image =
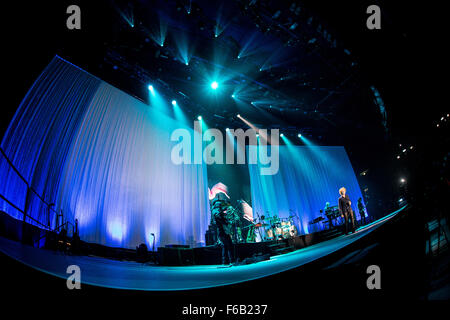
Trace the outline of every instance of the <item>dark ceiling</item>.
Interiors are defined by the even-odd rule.
[[[416,106],[420,102],[418,94],[430,80],[419,76],[423,70],[433,69],[434,59],[420,64],[424,51],[430,51],[437,37],[417,22],[431,10],[415,6],[406,1],[322,1],[238,0],[216,1],[209,0],[89,1],[62,0],[4,4],[2,21],[4,56],[4,75],[8,80],[4,87],[7,92],[1,125],[3,133],[18,105],[33,82],[55,54],[59,55],[113,85],[145,101],[149,98],[147,87],[150,83],[169,100],[176,99],[185,112],[194,120],[199,113],[211,128],[246,127],[235,115],[239,113],[251,122],[263,128],[280,128],[284,134],[294,137],[300,132],[319,145],[344,145],[357,171],[376,166],[392,167],[395,161],[395,147],[399,142],[413,144],[424,134],[417,128],[434,120],[444,106],[436,103],[430,94],[426,112]],[[382,8],[382,30],[366,29],[366,7],[376,3]],[[66,7],[77,3],[82,11],[82,30],[66,29]],[[387,114],[385,125],[371,85],[379,92]],[[219,81],[219,89],[213,92],[209,86],[212,80]],[[159,44],[161,32],[166,35],[163,46]],[[231,97],[236,92],[238,99]]]

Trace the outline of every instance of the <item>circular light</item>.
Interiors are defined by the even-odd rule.
[[[148,86],[148,90],[153,91],[153,87],[154,86],[150,85]]]
[[[226,127],[226,131],[229,131],[231,129],[227,128]]]
[[[215,90],[217,89],[219,85],[218,84],[216,81],[213,81],[211,84],[211,88]]]
[[[237,117],[241,117],[240,114],[237,114]]]
[[[236,96],[234,94],[230,97],[235,98]]]
[[[282,133],[281,132],[280,137],[284,137],[284,134]]]
[[[197,118],[200,122],[202,120],[202,116],[198,116]]]
[[[397,159],[400,159],[400,156],[397,156]]]
[[[172,105],[174,106],[178,105],[177,104],[176,100],[172,100]]]
[[[298,137],[301,138],[303,136],[300,134],[298,134]]]
[[[401,183],[405,183],[407,181],[403,178],[401,178],[400,181]]]

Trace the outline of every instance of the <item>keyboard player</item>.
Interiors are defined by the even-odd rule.
[[[329,229],[332,229],[333,227],[333,222],[332,222],[334,218],[332,213],[333,213],[332,207],[330,207],[330,203],[328,202],[326,202],[324,210],[324,212],[328,219],[329,225]]]

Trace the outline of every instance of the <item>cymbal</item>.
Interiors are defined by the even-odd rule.
[[[257,227],[266,227],[270,225],[268,224],[258,223],[254,226]]]

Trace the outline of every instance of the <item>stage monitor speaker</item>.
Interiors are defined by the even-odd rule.
[[[160,265],[175,266],[194,265],[195,263],[194,254],[194,250],[190,248],[174,247],[159,247],[157,252],[158,262]]]

